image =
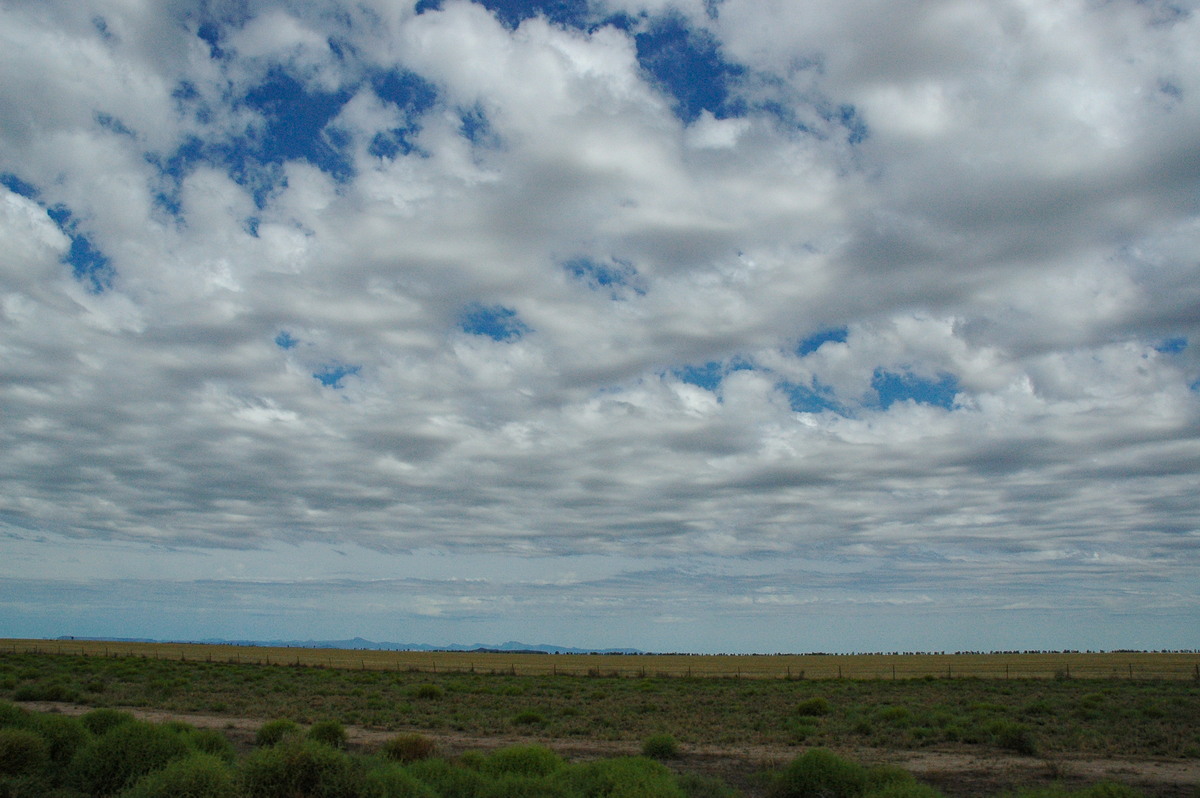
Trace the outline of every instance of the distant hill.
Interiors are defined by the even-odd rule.
[[[548,644],[532,645],[514,641],[497,644],[461,644],[437,645],[372,641],[361,637],[339,640],[232,640],[211,638],[195,640],[161,640],[146,638],[87,637],[77,636],[59,636],[58,640],[79,640],[136,643],[153,643],[160,642],[267,647],[285,647],[348,650],[440,651],[449,651],[483,653],[574,654],[641,654],[646,652],[631,648],[589,649],[567,647]]]

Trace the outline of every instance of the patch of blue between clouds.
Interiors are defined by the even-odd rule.
[[[848,337],[848,327],[842,327],[823,329],[802,340],[796,348],[796,353],[801,357],[806,356],[816,351],[825,343],[844,343]]]
[[[157,195],[158,206],[176,217],[180,215],[179,189],[183,181],[198,164],[207,163],[222,167],[240,185],[250,190],[258,208],[263,208],[273,191],[286,186],[281,167],[288,161],[303,160],[330,175],[336,181],[344,184],[354,177],[355,169],[350,152],[351,134],[332,123],[347,102],[366,84],[384,102],[398,109],[402,122],[395,127],[376,132],[368,146],[368,152],[375,157],[391,159],[414,151],[421,118],[434,104],[438,95],[433,85],[414,73],[403,70],[377,70],[366,76],[362,82],[329,92],[311,90],[278,64],[269,70],[264,81],[233,101],[236,107],[250,108],[260,114],[264,124],[227,140],[206,143],[195,137],[188,138],[174,153],[164,156],[149,153],[146,158],[158,168],[164,185]],[[189,116],[202,125],[211,122],[213,112],[193,84],[184,81],[172,92],[179,114]]]
[[[631,293],[640,296],[645,295],[646,291],[642,285],[636,268],[629,262],[614,258],[610,263],[604,263],[585,257],[568,259],[563,264],[563,269],[572,277],[594,290],[608,291],[613,300],[626,299]]]
[[[474,145],[479,147],[492,148],[499,146],[499,137],[492,127],[482,106],[476,106],[460,111],[460,134]]]
[[[363,368],[359,365],[349,365],[338,363],[330,363],[322,367],[311,375],[324,386],[337,390],[344,388],[342,382],[344,378],[358,375]]]
[[[97,112],[94,117],[97,123],[100,127],[117,135],[124,136],[131,138],[136,138],[135,132],[129,128],[119,119],[109,114],[101,112]]]
[[[373,156],[392,159],[399,155],[406,155],[415,150],[414,140],[421,128],[416,120],[433,106],[437,96],[434,86],[414,73],[397,70],[375,73],[369,79],[372,90],[382,100],[398,108],[405,116],[406,124],[376,133],[368,149]]]
[[[328,125],[353,95],[352,90],[344,89],[332,92],[310,91],[298,80],[279,67],[272,67],[265,81],[249,91],[242,100],[245,105],[261,113],[267,121],[266,129],[256,138],[249,137],[235,146],[232,155],[236,158],[254,157],[265,163],[280,164],[288,160],[305,159],[342,183],[353,177],[353,166],[345,152],[349,139],[348,134]]]
[[[950,409],[953,407],[955,397],[959,391],[959,383],[956,375],[941,372],[936,380],[925,378],[909,372],[899,373],[877,368],[873,375],[871,385],[878,395],[879,405],[885,411],[897,402],[908,401]]]
[[[501,305],[493,305],[473,304],[463,311],[459,321],[459,327],[468,334],[484,336],[498,342],[510,343],[518,340],[531,330],[518,316],[515,310]]]
[[[70,209],[61,204],[48,207],[39,201],[40,192],[37,187],[10,173],[0,174],[0,183],[14,193],[36,202],[43,207],[48,215],[70,241],[70,247],[62,262],[72,267],[73,276],[93,294],[100,294],[111,287],[116,273],[109,259],[80,228]]]
[[[1190,343],[1186,337],[1173,337],[1164,340],[1157,344],[1154,348],[1158,352],[1166,354],[1175,354],[1184,351]]]
[[[717,42],[707,31],[689,29],[680,14],[668,14],[654,21],[648,30],[635,35],[638,63],[652,76],[655,82],[675,98],[677,114],[682,121],[691,124],[705,109],[718,118],[736,116],[746,109],[730,102],[730,84],[746,72],[742,66],[726,62],[720,54]]]
[[[733,371],[748,370],[753,368],[750,363],[739,358],[728,361],[710,361],[702,365],[686,365],[671,372],[683,382],[714,392],[718,389],[726,376]]]
[[[778,386],[788,397],[791,408],[794,412],[819,413],[829,411],[848,416],[848,410],[836,399],[832,388],[821,383],[815,376],[809,385],[804,385],[788,382],[782,383]]]
[[[551,22],[568,27],[583,28],[589,21],[589,5],[587,0],[541,0],[535,3],[528,0],[475,0],[488,9],[502,24],[511,29],[518,27],[524,20],[541,15]],[[444,0],[419,0],[415,7],[416,13],[440,10]]]
[[[275,344],[281,349],[288,350],[295,348],[299,344],[299,340],[293,336],[287,331],[281,331],[274,339]]]

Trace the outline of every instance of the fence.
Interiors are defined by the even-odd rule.
[[[919,678],[1195,680],[1200,683],[1200,652],[1091,652],[956,654],[808,654],[798,655],[566,654],[319,649],[315,648],[64,640],[0,640],[0,652],[146,658],[207,662],[438,673],[470,673],[503,675],[647,678],[651,677],[777,679],[915,679]]]

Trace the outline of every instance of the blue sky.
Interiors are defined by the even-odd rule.
[[[1200,23],[1194,3],[798,3],[764,0],[557,0],[174,3],[49,0],[0,6],[0,551],[0,636],[316,639],[362,637],[411,643],[531,642],[695,652],[1196,647],[1200,617],[1200,93]]]

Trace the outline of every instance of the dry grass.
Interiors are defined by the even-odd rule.
[[[710,656],[660,654],[634,655],[555,655],[472,652],[377,651],[165,643],[148,643],[54,640],[0,639],[0,652],[18,653],[33,652],[94,656],[129,656],[155,659],[250,664],[294,665],[348,669],[457,673],[647,677],[651,676],[819,679],[907,679],[931,677],[1022,678],[1077,678],[1188,679],[1200,681],[1200,653],[1150,652],[1075,653],[905,654]]]

